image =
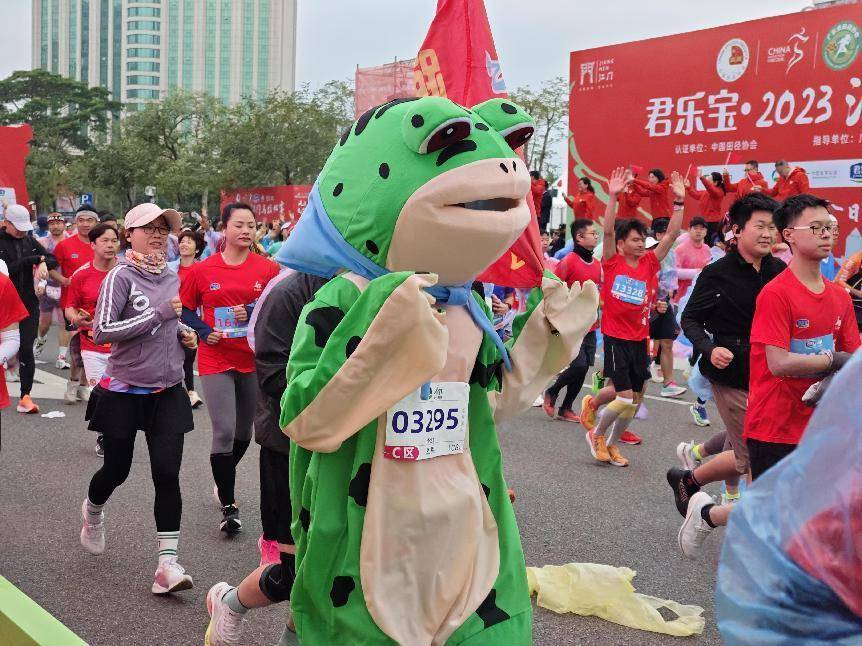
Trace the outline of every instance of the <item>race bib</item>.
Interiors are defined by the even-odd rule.
[[[641,305],[645,302],[646,296],[646,283],[624,275],[617,275],[614,280],[611,292],[612,296],[624,302],[637,305]]]
[[[386,424],[386,439],[383,457],[396,460],[422,460],[463,452],[466,438],[468,411],[469,385],[463,382],[432,382],[413,392],[388,410]]]
[[[834,351],[834,341],[832,333],[823,336],[806,339],[791,339],[789,351],[793,353],[811,355],[821,354],[827,351]]]
[[[47,298],[54,300],[60,300],[61,294],[61,288],[58,286],[46,286],[45,290],[45,294]]]
[[[223,334],[223,338],[242,338],[247,336],[247,321],[241,324],[237,321],[232,307],[214,307],[215,329]]]

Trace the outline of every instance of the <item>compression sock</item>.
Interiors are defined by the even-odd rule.
[[[616,442],[626,430],[634,417],[638,407],[632,403],[628,408],[619,415],[614,424],[611,432],[607,439],[607,444],[610,445]]]
[[[696,444],[692,449],[692,454],[697,460],[702,461],[706,456],[703,455],[703,444]]]
[[[102,518],[101,514],[105,505],[104,503],[99,505],[93,504],[87,497],[86,506],[86,510],[87,522],[94,525],[102,522]]]
[[[621,416],[628,411],[628,408],[634,406],[632,398],[623,398],[618,396],[607,405],[602,413],[595,431],[595,435],[606,436],[613,423]]]
[[[233,451],[232,451],[234,463],[235,466],[238,465],[244,455],[250,444],[250,441],[244,441],[234,440],[233,445]]]
[[[230,505],[235,503],[235,465],[233,453],[223,453],[221,454],[211,454],[210,459],[213,476],[218,489],[218,494],[222,505]]]
[[[59,346],[58,349],[58,359],[65,359],[67,355],[68,349],[68,347],[64,346]]]
[[[710,520],[710,511],[716,504],[707,504],[702,507],[700,512],[703,520],[712,528],[718,527]]]
[[[180,531],[175,531],[157,532],[158,554],[158,558],[160,566],[165,561],[176,557]]]
[[[233,587],[221,598],[231,610],[239,614],[245,614],[249,609],[241,603],[238,597],[238,587]]]

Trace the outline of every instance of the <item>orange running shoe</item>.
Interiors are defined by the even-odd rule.
[[[608,462],[611,460],[606,443],[605,437],[602,435],[593,435],[590,431],[585,434],[586,440],[590,448],[590,452],[595,459],[601,462]]]
[[[574,423],[580,423],[580,417],[571,410],[566,410],[559,414],[558,418],[562,420]]]
[[[29,395],[24,395],[20,400],[16,408],[17,412],[27,414],[39,414],[39,407],[34,403]]]
[[[555,419],[556,417],[555,403],[551,397],[551,396],[546,393],[543,397],[543,403],[542,407],[544,411],[551,419]]]
[[[626,467],[629,465],[629,461],[621,455],[618,449],[615,444],[607,447],[607,450],[610,457],[609,463],[614,466],[622,467]]]
[[[596,425],[596,411],[592,405],[594,398],[592,395],[588,395],[583,398],[579,419],[581,423],[587,431],[592,432]]]

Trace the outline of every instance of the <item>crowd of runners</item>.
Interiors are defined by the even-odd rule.
[[[55,212],[34,221],[25,206],[5,204],[0,243],[0,408],[10,404],[5,382],[19,382],[18,413],[39,413],[31,394],[37,357],[44,360],[50,330],[58,334],[57,368],[69,374],[64,400],[71,406],[84,402],[86,426],[94,432],[98,462],[81,504],[80,545],[93,555],[105,552],[110,496],[129,476],[137,433],[145,433],[154,487],[157,565],[151,592],[164,595],[193,587],[193,579],[178,562],[182,501],[179,479],[185,434],[194,428],[193,410],[203,406],[211,421],[213,493],[219,508],[212,523],[229,536],[242,531],[245,511],[236,493],[236,469],[254,438],[260,446],[261,564],[235,587],[221,581],[207,595],[209,645],[236,643],[247,610],[289,600],[296,568],[291,523],[305,521],[293,513],[288,480],[290,441],[280,430],[279,416],[292,340],[302,309],[326,280],[280,267],[273,259],[293,223],[261,225],[248,204],[227,204],[214,228],[205,215],[183,219],[181,213],[146,202],[129,210],[121,220],[86,203],[70,218]],[[676,398],[691,390],[696,397],[690,408],[694,425],[712,426],[705,404],[713,400],[725,429],[701,443],[681,443],[667,477],[682,522],[678,542],[683,554],[694,559],[713,528],[725,524],[744,487],[790,453],[799,442],[824,383],[859,346],[862,321],[862,261],[857,253],[838,266],[832,253],[839,231],[830,203],[810,194],[805,171],[779,160],[778,183],[771,189],[752,160],[736,183],[728,173],[700,176],[701,190],[681,174],[631,167],[614,169],[607,181],[609,198],[599,232],[592,180],[582,178],[577,195],[565,197],[575,216],[566,235],[543,231],[547,267],[569,285],[591,281],[600,287],[601,301],[595,326],[584,339],[577,357],[550,384],[538,403],[552,419],[583,425],[586,450],[596,461],[620,468],[630,465],[619,446],[641,444],[635,420],[645,417],[644,395],[652,381],[661,397]],[[489,304],[495,331],[505,340],[528,297],[525,290],[475,283],[476,298]],[[685,194],[698,200],[699,210],[682,233]],[[707,483],[724,481],[724,494],[718,502],[701,490]],[[686,389],[673,359],[685,361]],[[538,213],[543,191],[533,175]],[[649,227],[637,215],[641,207],[652,216]],[[591,393],[580,396],[592,371]]]

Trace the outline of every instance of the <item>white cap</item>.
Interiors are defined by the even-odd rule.
[[[7,207],[5,213],[5,219],[9,221],[18,231],[25,232],[34,230],[30,217],[30,212],[25,206],[18,204],[12,204]]]
[[[182,222],[182,217],[175,209],[164,209],[153,203],[143,203],[134,207],[125,214],[124,225],[126,229],[134,228],[146,225],[163,215],[172,231],[176,232],[180,230]]]

